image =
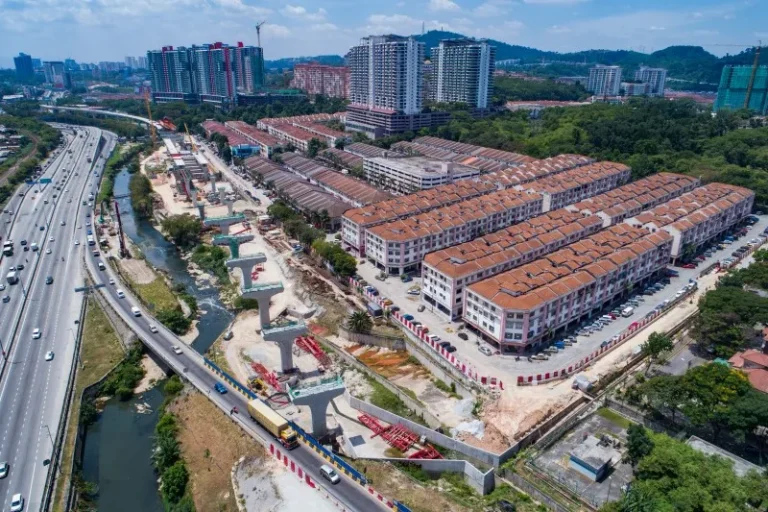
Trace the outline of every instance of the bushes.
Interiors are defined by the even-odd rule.
[[[238,310],[258,310],[258,301],[255,299],[251,299],[245,298],[239,295],[234,301],[234,307]]]
[[[191,320],[185,316],[179,307],[172,309],[160,309],[156,314],[156,318],[173,332],[179,335],[185,334],[189,329],[191,325]]]
[[[357,271],[357,263],[355,258],[344,250],[340,245],[329,243],[321,239],[318,239],[313,242],[312,247],[315,252],[323,259],[330,264],[336,274],[343,278],[347,278],[353,276]]]
[[[171,241],[181,248],[189,248],[199,243],[199,238],[202,227],[202,223],[200,219],[189,214],[184,214],[180,215],[171,215],[162,221],[162,230],[170,237]]]
[[[200,267],[214,275],[222,284],[227,284],[230,282],[227,268],[225,262],[228,258],[228,252],[221,247],[215,246],[200,245],[196,247],[191,256],[191,260]]]
[[[131,203],[134,211],[139,218],[147,219],[152,217],[153,213],[153,190],[150,180],[144,175],[138,173],[131,176],[129,187],[131,198]]]
[[[139,345],[130,350],[124,360],[120,363],[116,369],[102,385],[100,390],[100,394],[105,395],[115,395],[122,400],[129,400],[133,395],[133,391],[136,386],[144,375],[144,370],[141,365],[141,361],[143,354],[143,348]]]

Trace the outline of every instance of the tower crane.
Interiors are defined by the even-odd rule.
[[[257,33],[257,43],[260,48],[262,48],[260,38],[260,33],[261,27],[265,25],[267,23],[266,20],[264,21],[258,22],[255,26]]]
[[[743,48],[751,46],[755,50],[755,54],[746,93],[743,107],[748,110],[757,71],[759,66],[760,53],[763,46],[761,40],[758,40],[758,46],[746,45],[724,44],[714,44],[710,46],[737,47]]]

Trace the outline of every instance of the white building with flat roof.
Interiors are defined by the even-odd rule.
[[[595,65],[590,70],[586,89],[591,92],[596,96],[619,96],[622,79],[622,68],[618,66]]]
[[[381,187],[403,193],[409,193],[451,183],[457,180],[480,175],[480,170],[475,168],[452,162],[434,160],[418,156],[391,158],[377,157],[364,159],[363,169],[367,180]]]

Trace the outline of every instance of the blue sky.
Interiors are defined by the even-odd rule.
[[[275,0],[0,0],[0,67],[11,67],[11,57],[21,51],[49,60],[71,57],[79,61],[120,60],[127,55],[141,55],[151,48],[218,41],[256,43],[255,21],[268,20],[261,35],[266,59],[332,53],[342,54],[362,36],[380,33],[419,33],[424,22],[427,29],[439,28],[548,50],[567,51],[593,48],[630,49],[649,52],[675,44],[700,44],[715,54],[734,53],[741,49],[714,44],[756,44],[758,38],[768,42],[768,0],[708,1],[704,0],[290,0],[286,3]]]

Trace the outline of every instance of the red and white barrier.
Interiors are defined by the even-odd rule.
[[[281,451],[281,449],[270,443],[270,452],[278,461],[283,462],[284,466],[297,476],[299,479],[304,481],[310,488],[317,489],[319,487],[310,477],[306,471],[292,460],[288,458],[287,454]]]

